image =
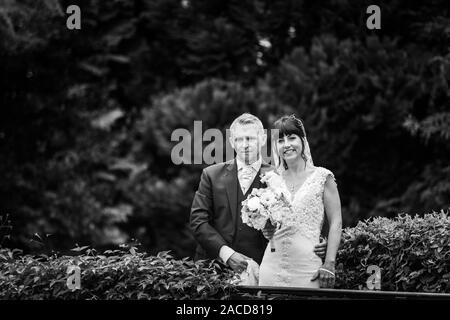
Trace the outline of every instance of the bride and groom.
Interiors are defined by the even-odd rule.
[[[274,150],[275,168],[265,163],[261,160],[261,150],[267,139],[261,121],[253,115],[245,113],[234,120],[230,127],[230,142],[236,153],[236,159],[210,166],[203,170],[198,188],[191,207],[190,226],[198,244],[195,254],[195,259],[219,259],[235,271],[244,274],[252,266],[256,266],[255,284],[262,286],[282,286],[324,288],[333,288],[335,279],[335,260],[341,236],[342,221],[339,195],[333,173],[327,169],[314,166],[302,121],[294,116],[283,116],[273,124],[277,137],[272,137],[272,146]],[[288,196],[296,223],[274,227],[268,222],[262,232],[248,226],[242,222],[241,215],[242,203],[254,188],[267,188],[266,179],[260,180],[263,175],[272,177],[267,182]],[[320,243],[320,233],[326,215],[329,224],[328,241]],[[267,240],[272,241],[277,250],[272,251]],[[277,173],[267,175],[268,171]]]

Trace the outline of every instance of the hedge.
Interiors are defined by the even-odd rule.
[[[378,217],[365,221],[359,222],[356,227],[344,229],[343,240],[337,256],[338,267],[336,288],[355,289],[364,289],[368,278],[367,267],[371,265],[377,265],[381,270],[381,290],[390,291],[425,292],[446,293],[450,292],[450,219],[447,212],[442,211],[439,213],[435,212],[422,216],[400,215],[393,219]]]
[[[228,299],[236,296],[235,286],[238,279],[233,272],[214,261],[203,261],[193,262],[190,258],[174,259],[169,252],[161,252],[156,256],[149,256],[133,247],[122,245],[121,250],[108,250],[99,255],[95,250],[84,247],[73,249],[77,256],[42,255],[38,256],[24,255],[18,250],[0,249],[0,299],[209,299]],[[381,271],[381,290],[392,291],[431,292],[441,293],[450,292],[450,246],[449,242],[450,220],[447,212],[426,214],[422,217],[406,215],[400,215],[394,219],[379,217],[359,222],[355,228],[345,228],[342,237],[342,242],[337,258],[338,264],[336,289],[366,289],[366,282],[368,278],[367,267],[371,265],[377,265]],[[72,265],[80,266],[81,289],[72,291],[67,286],[67,268]]]
[[[0,250],[0,299],[31,299],[35,300],[48,299],[179,299],[227,299],[233,292],[233,284],[237,279],[228,268],[223,269],[217,262],[209,261],[199,261],[195,263],[187,258],[180,260],[176,260],[167,252],[161,252],[156,256],[148,256],[144,253],[139,252],[133,247],[128,250],[109,250],[101,254],[96,254],[94,249],[82,248],[73,249],[85,253],[78,256],[25,256],[15,257],[16,252],[9,250]],[[67,285],[67,278],[75,273],[71,272],[67,274],[69,266],[78,266],[80,270],[80,289],[71,291]]]

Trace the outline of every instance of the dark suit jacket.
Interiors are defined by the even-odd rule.
[[[236,221],[239,217],[237,198],[238,179],[237,174],[237,165],[235,160],[225,162],[213,165],[208,167],[203,170],[199,186],[194,198],[191,210],[190,221],[190,226],[198,245],[196,249],[195,260],[202,259],[213,259],[218,258],[220,249],[224,244],[232,248],[233,240],[236,234]],[[259,173],[261,174],[274,169],[271,166],[263,162]],[[255,232],[255,236],[260,237],[265,240],[261,232]],[[256,252],[254,256],[262,256],[262,252]]]

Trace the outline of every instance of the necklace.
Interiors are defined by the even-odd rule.
[[[302,186],[306,181],[312,173],[311,173],[305,177],[303,181],[301,183],[297,182],[296,184],[295,180],[298,180],[298,177],[293,178],[294,182],[292,183],[288,182],[288,180],[286,175],[284,172],[285,182],[285,183],[289,190],[291,194],[294,194],[298,188]]]
[[[293,183],[288,182],[288,179],[286,179],[286,174],[285,176],[286,186],[287,186],[291,194],[294,194],[295,190],[296,192],[297,187],[301,186],[302,185],[301,183],[297,183],[293,182]]]
[[[298,186],[300,185],[295,183],[291,185],[289,184],[288,183],[288,188],[291,194],[293,194]]]

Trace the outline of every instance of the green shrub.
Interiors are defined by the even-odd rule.
[[[82,254],[75,256],[41,256],[21,255],[20,250],[0,249],[0,299],[227,299],[243,295],[234,290],[237,278],[233,272],[212,261],[204,261],[194,262],[187,258],[177,260],[166,251],[152,257],[123,245],[121,250],[110,250],[98,255],[95,250],[85,247],[72,249]],[[450,292],[450,257],[450,218],[446,212],[426,214],[422,217],[405,215],[401,215],[394,219],[378,218],[361,222],[354,228],[346,228],[343,233],[342,242],[337,258],[338,264],[336,288],[364,290],[368,278],[367,267],[373,264],[381,268],[381,290],[387,291],[432,292],[441,293]],[[68,267],[72,265],[79,266],[81,271],[81,286],[79,290],[72,291],[67,287]],[[261,297],[244,294],[243,297],[256,299]]]
[[[156,256],[151,256],[138,252],[133,246],[128,252],[123,250],[109,250],[97,255],[93,249],[87,249],[86,254],[77,256],[17,256],[18,252],[7,249],[0,250],[0,299],[31,299],[35,300],[48,299],[228,299],[233,291],[233,276],[230,270],[224,270],[217,263],[209,261],[199,261],[195,263],[187,258],[179,260],[174,259],[168,252],[161,252]],[[70,265],[80,266],[80,289],[72,291],[67,287],[67,278],[74,273],[66,274]],[[74,250],[83,251],[85,247]]]
[[[337,288],[348,289],[361,289],[366,286],[366,282],[368,278],[367,267],[371,265],[377,265],[381,270],[381,290],[392,291],[431,292],[441,293],[450,292],[449,280],[450,276],[450,218],[446,212],[426,214],[422,217],[406,215],[401,215],[393,219],[379,217],[369,221],[359,222],[356,227],[345,229],[343,233],[343,242],[338,253],[337,260],[341,267],[337,274]]]

